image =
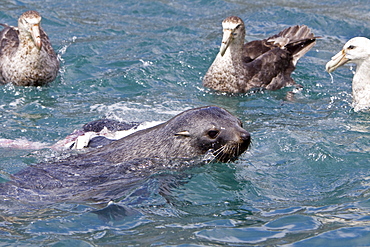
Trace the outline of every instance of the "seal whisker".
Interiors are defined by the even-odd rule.
[[[214,153],[217,155],[215,155],[218,160],[223,161],[228,160],[226,161],[230,160],[227,158],[226,160],[227,155],[228,157],[230,147],[229,145],[225,145],[221,147]]]
[[[240,152],[240,144],[238,143],[234,149],[234,151],[233,156],[234,156]]]
[[[214,154],[216,157],[220,155],[221,154],[223,154],[226,147],[225,146],[221,146],[221,147],[214,151]]]

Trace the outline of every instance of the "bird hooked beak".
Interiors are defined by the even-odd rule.
[[[334,56],[331,59],[326,65],[326,71],[329,73],[333,72],[335,70],[339,67],[345,64],[349,61],[351,60],[346,57],[346,55],[347,55],[345,50],[343,49]]]
[[[39,24],[34,24],[31,28],[31,35],[34,42],[37,48],[40,50],[42,46],[41,38],[40,33],[40,28]]]
[[[235,30],[236,29],[224,29],[223,34],[222,43],[220,49],[220,54],[222,57],[225,53],[227,49],[233,40],[234,39],[233,34]]]

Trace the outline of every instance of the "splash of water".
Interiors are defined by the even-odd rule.
[[[331,83],[334,83],[334,79],[331,73],[329,73],[329,74],[331,78]]]

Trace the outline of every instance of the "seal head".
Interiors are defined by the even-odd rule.
[[[242,153],[247,149],[250,143],[250,134],[243,128],[240,120],[224,109],[214,106],[207,106],[188,110],[174,117],[166,122],[148,129],[138,131],[128,136],[96,150],[85,154],[90,157],[96,155],[114,163],[140,158],[179,159],[191,159],[211,152],[218,161],[225,162],[236,159]]]

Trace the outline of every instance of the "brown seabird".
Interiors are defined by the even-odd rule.
[[[214,61],[203,78],[203,85],[216,90],[234,93],[243,93],[255,88],[264,88],[270,90],[276,90],[288,85],[296,84],[290,75],[295,68],[297,61],[308,51],[314,46],[316,38],[309,28],[305,25],[299,26],[292,26],[269,38],[250,42],[244,44],[245,36],[245,26],[243,20],[235,16],[231,16],[222,21],[223,31],[223,37],[220,50]]]
[[[23,13],[18,20],[18,27],[9,26],[5,24],[0,24],[5,27],[0,34],[0,83],[13,83],[14,85],[25,86],[39,86],[44,85],[52,81],[56,78],[59,68],[59,62],[47,35],[40,26],[41,17],[37,11],[28,11]]]
[[[370,109],[370,39],[363,37],[356,37],[351,39],[344,45],[342,50],[334,56],[331,59],[326,65],[326,70],[329,74],[339,67],[347,63],[352,63],[356,64],[356,71],[353,77],[352,86],[353,103],[354,111],[366,110]]]

